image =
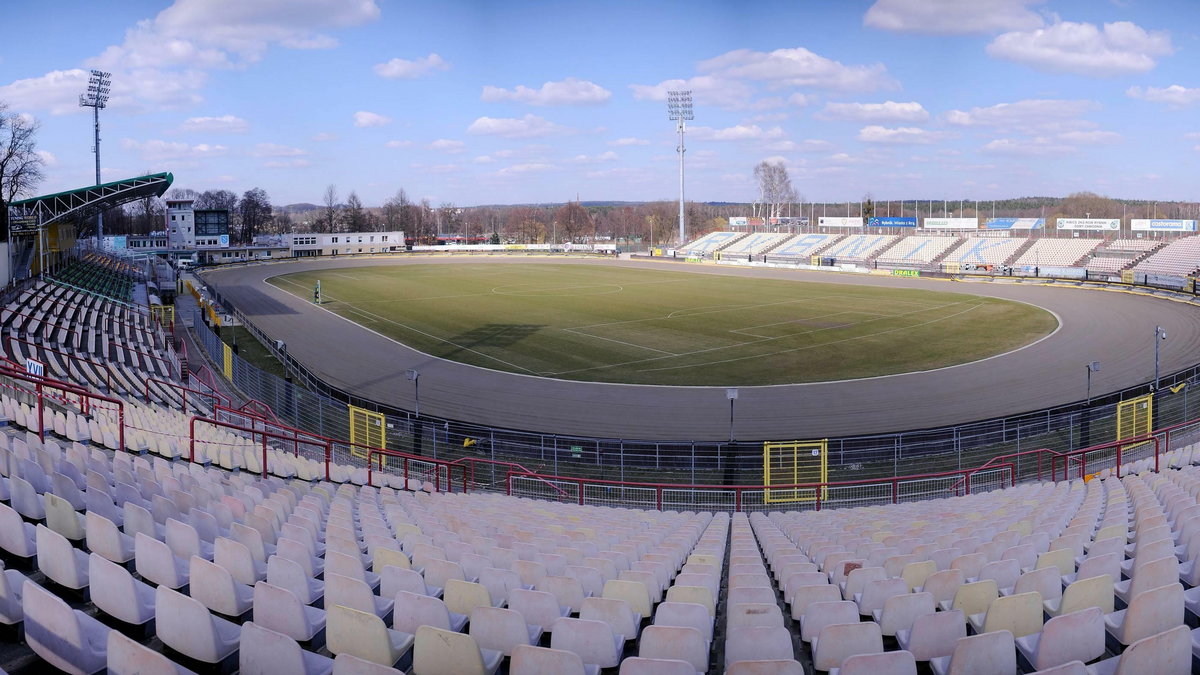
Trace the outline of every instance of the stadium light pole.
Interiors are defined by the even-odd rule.
[[[414,369],[410,369],[406,371],[406,378],[414,382],[414,394],[415,400],[414,413],[416,417],[420,418],[419,387],[419,371]]]
[[[694,120],[692,90],[670,90],[668,94],[668,105],[669,119],[677,122],[677,130],[679,137],[679,143],[677,149],[679,156],[679,176],[680,192],[679,215],[679,245],[682,246],[686,241],[686,229],[684,177],[685,139],[686,121]]]
[[[79,102],[80,107],[93,107],[94,129],[94,144],[96,185],[101,185],[100,133],[99,116],[99,110],[106,107],[111,87],[111,73],[93,69],[90,73],[87,92],[80,95]],[[98,212],[97,217],[97,244],[103,249],[103,212]]]
[[[1155,331],[1155,366],[1154,389],[1155,393],[1159,390],[1160,372],[1160,346],[1167,338],[1167,332],[1160,326],[1156,326]]]
[[[1099,361],[1094,361],[1086,364],[1087,372],[1087,393],[1086,404],[1090,406],[1091,393],[1090,395],[1092,373],[1099,372],[1101,365]]]
[[[739,390],[736,388],[726,388],[726,395],[730,405],[729,441],[732,443],[734,439],[734,434],[733,430],[734,426],[734,408],[735,402],[738,398],[739,394]]]

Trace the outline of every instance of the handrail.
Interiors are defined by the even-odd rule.
[[[105,376],[107,389],[111,392],[114,391],[112,380],[113,375],[111,364],[98,362],[87,358],[70,354],[44,344],[40,345],[14,336],[10,336],[10,340],[16,340],[18,343],[31,346],[63,356],[69,359],[80,361],[98,367]]]
[[[471,462],[470,469],[471,482],[474,482],[474,462],[514,467],[523,472],[530,473],[535,473],[518,463],[505,461],[471,457],[462,457],[457,460],[448,463],[452,465],[457,465],[463,461]],[[548,485],[556,490],[563,496],[569,496],[566,492],[557,486],[547,482]]]
[[[298,442],[296,438],[277,433],[204,417],[198,416],[191,416],[189,424],[189,462],[195,462],[196,424],[199,423],[222,427],[257,435],[262,437],[262,461],[261,474],[265,479],[268,474],[268,451],[267,438],[274,438],[280,440]],[[332,454],[332,444],[327,440],[322,443],[310,443],[314,445],[324,445],[325,451],[326,480],[329,480],[329,466]]]
[[[446,471],[447,491],[451,489],[453,481],[453,473],[450,467],[458,467],[463,469],[461,483],[463,493],[468,492],[468,472],[464,466],[441,460],[414,455],[400,451],[367,447],[367,485],[374,487],[373,478],[375,461],[373,457],[379,457],[380,471],[383,465],[382,457],[396,457],[404,459],[404,477],[407,485],[410,461],[419,461],[432,464],[436,467],[444,467]],[[435,468],[434,472],[434,492],[441,492],[440,474]]]
[[[280,424],[279,420],[272,409],[266,404],[255,399],[248,399],[244,404],[237,409],[238,412],[242,412],[276,424]]]
[[[179,389],[181,393],[182,408],[182,412],[187,413],[187,393],[192,393],[197,395],[214,399],[213,406],[220,405],[221,400],[229,401],[228,397],[218,391],[206,392],[188,387],[179,383],[171,382],[155,378],[146,378],[144,381],[144,387],[143,396],[147,403],[151,402],[150,395],[150,383],[154,382],[175,389]]]
[[[40,439],[45,440],[45,424],[43,413],[44,388],[48,387],[60,390],[78,396],[82,399],[94,399],[114,404],[117,408],[119,425],[118,433],[119,437],[119,446],[121,450],[125,450],[125,402],[120,399],[92,392],[76,385],[51,378],[32,376],[22,370],[0,363],[0,376],[8,377],[17,380],[33,383],[38,400],[38,431]]]
[[[1041,479],[1042,472],[1041,463],[1041,455],[1044,453],[1049,453],[1054,456],[1062,456],[1062,453],[1046,448],[1037,449],[1005,454],[994,457],[978,467],[973,471],[980,471],[991,467],[993,462],[1010,459],[1032,454],[1038,454],[1038,478]],[[1052,462],[1051,481],[1056,480],[1056,474],[1054,470],[1054,459],[1052,456]],[[957,489],[962,481],[951,487]]]
[[[899,484],[903,482],[952,476],[963,476],[967,478],[965,494],[970,494],[970,476],[976,473],[977,469],[960,469],[950,471],[866,479],[785,484],[761,485],[682,484],[608,480],[548,475],[529,472],[508,472],[506,479],[506,493],[512,496],[512,478],[517,477],[535,478],[544,481],[555,480],[579,485],[577,500],[581,506],[585,503],[585,486],[592,485],[611,487],[636,487],[654,489],[657,509],[662,510],[664,490],[713,490],[734,491],[736,512],[742,510],[742,493],[748,491],[812,489],[815,494],[815,509],[821,510],[823,496],[830,487],[841,487],[871,485],[891,485],[891,503],[899,503]],[[1008,470],[1009,485],[1015,485],[1016,475],[1015,463],[1002,463],[988,468]]]
[[[1120,471],[1123,450],[1126,446],[1143,444],[1153,442],[1155,446],[1154,458],[1155,462],[1155,472],[1160,472],[1161,443],[1156,431],[1148,434],[1121,439],[1078,450],[1061,453],[1064,463],[1064,479],[1067,475],[1066,463],[1068,459],[1081,455],[1083,456],[1080,462],[1080,477],[1084,477],[1086,473],[1087,453],[1116,448],[1115,470],[1117,479],[1121,477]]]

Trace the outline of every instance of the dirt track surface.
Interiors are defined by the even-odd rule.
[[[735,407],[734,436],[740,440],[836,437],[922,429],[1015,414],[1084,399],[1087,362],[1101,360],[1103,369],[1092,377],[1092,395],[1097,396],[1148,381],[1154,376],[1154,327],[1161,324],[1170,337],[1162,346],[1162,374],[1193,366],[1200,354],[1200,308],[1184,303],[1117,292],[1001,283],[973,283],[757,268],[620,261],[555,259],[556,263],[631,265],[709,274],[733,274],[827,283],[884,285],[985,295],[1027,302],[1056,313],[1062,326],[1053,335],[1022,349],[985,360],[931,371],[840,382],[740,388]],[[490,258],[390,257],[377,259],[305,261],[221,269],[205,273],[205,280],[270,336],[286,341],[288,352],[332,386],[398,408],[413,409],[415,387],[405,376],[406,369],[419,370],[421,413],[472,423],[556,434],[644,440],[728,440],[729,406],[725,387],[675,387],[588,383],[539,378],[490,370],[430,357],[357,325],[264,282],[268,277],[300,271],[398,264],[529,263],[537,258]],[[980,325],[979,330],[1003,331],[1004,326]]]

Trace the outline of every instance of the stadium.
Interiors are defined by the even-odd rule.
[[[0,673],[511,674],[603,673],[609,675],[1200,673],[1200,223],[1185,203],[1032,206],[1016,199],[987,218],[979,204],[836,204],[770,197],[692,218],[683,195],[684,121],[691,120],[691,90],[660,91],[678,135],[679,220],[647,210],[650,237],[603,235],[593,216],[631,206],[585,205],[577,198],[556,210],[550,227],[526,237],[535,208],[514,203],[504,238],[493,206],[438,208],[435,229],[429,219],[352,229],[330,185],[324,211],[292,229],[258,237],[247,223],[261,206],[219,207],[179,188],[173,171],[101,181],[99,110],[105,107],[108,72],[79,101],[93,110],[97,182],[39,195],[0,151],[0,203],[8,241],[0,242]],[[1048,106],[1018,122],[989,123],[999,108],[952,112],[929,128],[868,126],[858,136],[917,145],[957,138],[945,128],[1033,129],[1032,158],[1110,140],[1105,131],[1067,125]],[[200,172],[199,158],[234,164],[250,156],[263,172],[304,169],[308,151],[263,141],[244,150],[182,142],[182,171]],[[478,118],[467,133],[554,139],[606,134],[542,120]],[[486,86],[481,101],[551,106],[571,95],[607,98],[573,78],[541,90]],[[850,109],[835,100],[812,117],[924,125],[920,112],[892,101]],[[583,155],[546,164],[534,144],[495,177],[505,191],[548,167],[593,166],[615,159]],[[451,69],[439,55],[376,65],[377,76],[407,82]],[[689,130],[712,144],[750,136],[774,147],[804,147],[749,122],[723,130]],[[260,53],[233,30],[236,46],[186,54],[253,72]],[[188,118],[171,133],[250,133],[236,116]],[[334,49],[324,33],[281,33],[283,49]],[[0,138],[37,130],[0,101]],[[761,162],[755,176],[790,170],[819,181],[807,161]],[[904,3],[876,2],[862,22],[902,20]],[[353,113],[356,130],[379,129],[392,120],[365,111]],[[124,139],[122,148],[164,156],[171,144]],[[492,219],[492,231],[468,232],[464,210]],[[447,185],[461,185],[440,165],[414,164]],[[747,49],[700,64],[702,74],[746,56]],[[730,109],[772,111],[785,103],[736,101]],[[463,151],[448,138],[423,149],[448,155]],[[54,163],[24,146],[34,174]],[[876,77],[881,66],[852,69],[852,84]],[[405,212],[432,218],[436,210],[402,200]],[[137,28],[183,39],[148,19]],[[998,36],[989,53],[1001,53],[1015,33]],[[772,55],[736,72],[762,73]],[[605,147],[650,145],[625,136]]]

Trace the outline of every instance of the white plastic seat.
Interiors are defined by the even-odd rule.
[[[37,493],[30,483],[19,476],[13,475],[10,479],[11,498],[10,502],[13,509],[22,516],[31,520],[44,520],[46,515],[43,496]]]
[[[931,668],[936,675],[1011,675],[1017,671],[1013,636],[1007,630],[960,638],[956,643],[953,653],[949,656],[933,658],[930,662]]]
[[[228,658],[238,650],[241,629],[238,625],[213,615],[198,601],[161,584],[156,590],[155,602],[156,610],[155,620],[157,637],[168,647],[190,658],[206,663],[217,664]]]
[[[745,626],[784,626],[784,617],[778,605],[763,603],[742,603],[726,607],[726,627]]]
[[[1105,648],[1104,614],[1098,607],[1089,607],[1076,612],[1055,616],[1046,622],[1041,632],[1016,638],[1016,647],[1035,669],[1042,670],[1074,661],[1087,662],[1103,656]]]
[[[120,531],[116,523],[89,510],[85,516],[85,533],[86,545],[89,551],[96,553],[113,562],[123,564],[134,558],[134,540]]]
[[[325,589],[324,582],[313,578],[307,575],[301,565],[289,559],[273,554],[267,561],[267,574],[266,581],[273,585],[285,588],[294,594],[303,604],[308,605],[314,603],[324,595]]]
[[[859,654],[850,656],[843,660],[842,666],[831,670],[829,675],[916,675],[917,671],[915,659],[911,653],[906,651],[894,651],[874,654]]]
[[[1180,625],[1167,630],[1141,639],[1130,645],[1118,656],[1098,662],[1089,667],[1091,675],[1137,675],[1153,673],[1155,675],[1186,675],[1192,672],[1193,652],[1193,640],[1189,639],[1188,626]]]
[[[800,662],[793,660],[743,660],[731,664],[725,671],[725,675],[805,675],[805,670]]]
[[[90,589],[90,599],[97,608],[106,614],[128,624],[142,626],[155,617],[155,590],[142,582],[134,579],[126,568],[95,553],[89,555],[89,576],[92,581]]]
[[[551,594],[545,592],[521,589],[514,589],[509,593],[508,607],[520,613],[528,624],[541,627],[545,632],[553,632],[556,620],[570,615],[570,610],[559,605],[557,599]]]
[[[442,600],[425,595],[404,591],[399,591],[394,595],[393,630],[414,634],[420,625],[428,625],[460,633],[468,620],[467,616],[449,612]]]
[[[140,576],[158,585],[173,589],[180,589],[188,584],[189,563],[181,560],[174,556],[170,548],[163,542],[148,536],[142,532],[138,532],[135,537],[135,569]]]
[[[371,662],[392,667],[413,647],[414,635],[388,629],[381,618],[373,613],[360,611],[339,605],[327,606],[326,621],[327,648],[335,655],[348,653]]]
[[[305,605],[289,590],[266,582],[259,582],[254,585],[252,603],[253,621],[261,627],[283,634],[299,642],[311,642],[326,625],[326,611]]]
[[[970,615],[967,619],[977,633],[993,632],[999,630],[1007,630],[1016,637],[1021,637],[1039,632],[1043,626],[1043,608],[1040,595],[1036,592],[1027,592],[998,598],[990,603],[985,613]],[[1059,576],[1055,570],[1047,568],[1057,585]]]
[[[882,609],[887,599],[896,596],[909,593],[907,584],[903,579],[895,578],[868,581],[860,593],[855,593],[852,599],[858,604],[860,615],[865,616],[872,616],[875,611]]]
[[[393,607],[394,599],[381,597],[374,594],[366,583],[358,579],[330,573],[325,577],[325,601],[327,606],[336,605],[341,605],[362,611],[371,612],[383,619],[387,618]]]
[[[225,537],[217,537],[214,542],[214,562],[229,571],[233,579],[238,583],[250,586],[266,578],[267,572],[266,563],[256,562],[245,545],[235,540]]]
[[[834,601],[832,602],[819,602],[810,604],[806,612],[801,618],[801,639],[805,642],[812,642],[824,627],[833,624],[858,623],[860,619],[857,607],[852,601]]]
[[[199,601],[211,611],[229,617],[238,617],[251,610],[253,602],[253,588],[249,585],[238,583],[224,567],[195,555],[190,558],[189,576],[190,582],[189,588],[191,597]]]
[[[37,558],[38,567],[50,580],[64,587],[79,590],[88,587],[88,555],[82,551],[73,547],[69,541],[62,535],[39,523],[36,528]]]
[[[70,502],[52,493],[47,493],[43,496],[46,512],[46,526],[55,532],[72,541],[80,541],[84,539],[86,533],[84,525],[84,517],[76,511]]]
[[[380,587],[380,576],[366,569],[360,556],[347,554],[339,551],[329,551],[325,557],[325,575],[336,574],[361,580],[374,591]]]
[[[638,656],[643,658],[680,660],[688,662],[697,673],[707,672],[709,657],[709,643],[697,629],[683,626],[651,625],[644,629],[640,638]]]
[[[575,652],[524,645],[517,645],[513,650],[509,664],[509,675],[598,675],[600,668],[594,665],[587,666]],[[622,665],[630,660],[625,658]]]
[[[857,654],[883,653],[882,635],[879,625],[873,622],[860,623],[836,623],[824,626],[813,640],[813,665],[818,670],[828,670],[840,667],[847,657]]]
[[[21,623],[23,619],[22,594],[25,580],[27,582],[27,577],[19,571],[5,568],[0,575],[0,624],[11,626]]]
[[[841,592],[834,586],[827,584],[817,584],[797,587],[793,589],[793,595],[789,601],[791,617],[796,621],[800,621],[810,605],[819,602],[841,602]]]
[[[535,587],[535,590],[551,593],[556,599],[559,605],[568,608],[571,612],[576,613],[582,608],[583,601],[586,596],[582,585],[579,580],[572,577],[547,575],[541,579]]]
[[[1173,555],[1169,555],[1162,558],[1148,562],[1140,566],[1135,570],[1131,579],[1114,582],[1114,595],[1129,604],[1133,598],[1146,591],[1179,581],[1179,560]]]
[[[561,617],[552,626],[551,649],[571,651],[578,654],[584,663],[606,668],[616,667],[620,660],[624,636],[614,635],[608,624],[601,621]]]
[[[329,675],[334,670],[334,660],[316,653],[303,650],[296,640],[284,634],[268,629],[253,622],[247,622],[241,626],[241,644],[239,652],[239,673],[245,675],[275,675],[281,673],[294,673],[308,675]]]
[[[22,558],[31,558],[36,555],[36,530],[34,525],[24,522],[19,513],[5,504],[0,503],[0,547],[11,555]]]
[[[1133,597],[1127,608],[1105,615],[1104,619],[1107,633],[1123,645],[1130,645],[1139,640],[1165,631],[1184,622],[1184,593],[1182,585],[1176,581],[1167,585],[1144,591]]]
[[[658,625],[691,627],[700,632],[706,643],[711,643],[713,636],[713,618],[709,615],[706,607],[693,603],[663,602],[656,607],[653,624]]]
[[[787,629],[782,626],[732,626],[727,628],[724,647],[725,651],[725,668],[738,661],[757,660],[790,660],[794,658],[791,636]],[[821,653],[819,647],[814,647],[814,654]]]
[[[608,624],[614,634],[623,635],[626,641],[631,641],[637,639],[640,629],[641,617],[636,614],[624,600],[608,598],[588,597],[584,601],[578,618],[602,621]]]
[[[449,579],[443,593],[443,599],[448,610],[453,613],[465,615],[469,617],[475,607],[484,606],[496,606],[487,588],[479,584],[456,579]],[[531,622],[530,616],[526,615],[526,621]]]
[[[107,664],[107,639],[111,629],[81,611],[72,609],[63,601],[34,582],[26,580],[22,592],[25,641],[34,652],[48,663],[62,671],[78,675],[89,675],[104,669]]]
[[[120,631],[112,630],[108,634],[106,648],[107,674],[116,675],[196,675],[191,671],[172,661],[168,657],[141,644],[123,635]],[[241,671],[248,675],[252,672],[244,669]]]
[[[896,637],[900,648],[911,652],[917,661],[931,661],[933,658],[952,655],[958,639],[966,636],[966,626],[965,617],[960,609],[918,616],[913,622],[911,630],[897,630]]]
[[[498,651],[480,648],[476,642],[470,635],[434,628],[430,626],[423,626],[418,629],[414,648],[413,663],[413,675],[490,675],[498,670],[502,657]]]
[[[514,647],[522,644],[536,646],[543,632],[542,627],[527,624],[521,614],[513,610],[493,607],[477,607],[470,619],[469,634],[481,648],[498,651],[506,656],[510,656]]]
[[[1043,605],[1046,613],[1052,616],[1078,611],[1090,607],[1097,607],[1107,614],[1113,612],[1115,603],[1112,579],[1106,574],[1096,577],[1078,579],[1068,586],[1060,599],[1045,601]]]
[[[433,597],[440,597],[441,593],[439,588],[437,593],[432,592],[426,585],[422,576],[416,571],[409,569],[403,569],[390,565],[383,568],[380,573],[381,581],[379,591],[381,597],[393,597],[398,591],[405,591]]]
[[[933,613],[937,610],[931,593],[908,593],[889,597],[884,603],[883,608],[872,613],[873,619],[880,625],[883,636],[895,636],[898,631],[910,629],[917,617]]]

